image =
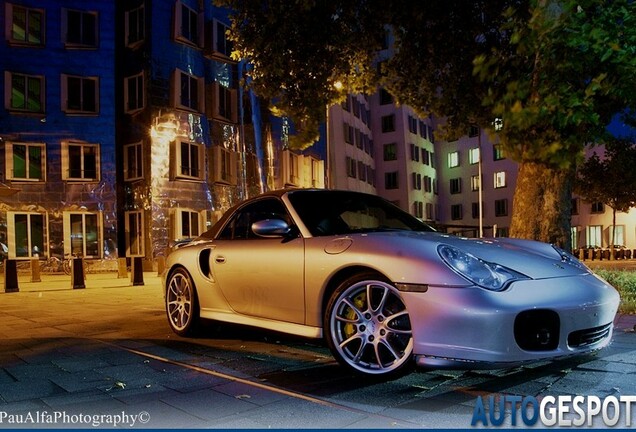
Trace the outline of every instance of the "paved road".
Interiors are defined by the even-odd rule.
[[[43,275],[43,282],[33,283],[20,279],[20,293],[0,293],[0,428],[91,427],[93,422],[105,428],[120,420],[138,427],[167,428],[444,428],[469,428],[478,396],[498,395],[545,396],[572,395],[636,395],[636,344],[634,315],[617,317],[617,328],[612,346],[594,356],[559,362],[550,362],[504,371],[420,371],[391,382],[375,382],[354,377],[338,366],[322,343],[232,326],[208,326],[209,336],[185,340],[173,334],[166,323],[159,280],[155,274],[145,273],[145,286],[130,286],[130,281],[112,274],[88,275],[85,289],[71,290],[69,277]]]

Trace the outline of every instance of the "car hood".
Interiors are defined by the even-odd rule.
[[[443,244],[451,245],[471,254],[485,261],[498,264],[525,275],[533,279],[539,279],[557,277],[572,276],[590,273],[588,269],[576,260],[574,264],[564,260],[557,250],[550,244],[528,240],[505,238],[491,238],[477,239],[460,237],[439,233],[405,232],[374,233],[380,235],[389,235],[413,245],[408,246],[416,250],[421,242],[427,242],[430,248],[431,243],[435,246]]]

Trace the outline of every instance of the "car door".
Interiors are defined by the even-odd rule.
[[[304,241],[299,234],[283,238],[263,238],[256,235],[251,229],[252,223],[267,219],[282,219],[291,224],[291,219],[282,202],[274,197],[268,197],[249,204],[239,209],[229,220],[215,242],[216,246],[213,251],[210,258],[214,276],[230,306],[237,312],[246,315],[303,324],[305,319],[304,292]],[[294,226],[293,232],[298,233]]]

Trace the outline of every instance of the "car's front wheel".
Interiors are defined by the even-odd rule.
[[[173,331],[181,336],[190,336],[194,334],[199,323],[199,309],[195,286],[190,276],[186,270],[182,268],[175,269],[168,279],[165,298],[168,320]]]
[[[371,274],[354,276],[345,281],[334,291],[329,300],[324,318],[324,330],[328,346],[339,362],[359,373],[376,376],[396,376],[406,372],[412,364],[413,343],[411,326],[408,312],[399,292],[393,285]]]

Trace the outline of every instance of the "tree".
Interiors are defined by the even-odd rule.
[[[471,124],[496,134],[507,154],[520,164],[513,205],[511,236],[554,242],[569,248],[569,223],[571,188],[575,167],[585,145],[605,138],[607,124],[615,113],[624,112],[627,122],[635,122],[630,109],[636,105],[636,86],[632,85],[636,70],[636,5],[629,0],[483,0],[471,2],[430,0],[425,3],[371,0],[273,0],[267,1],[217,0],[233,10],[231,35],[236,45],[236,55],[254,62],[249,78],[254,91],[273,102],[275,113],[289,115],[301,132],[290,142],[298,148],[312,143],[317,135],[317,125],[324,120],[325,105],[339,102],[348,93],[371,93],[384,86],[401,104],[407,104],[423,115],[431,113],[446,119],[444,137],[462,136]],[[391,55],[385,58],[378,56],[389,28],[392,39]],[[493,122],[496,118],[503,120],[503,128],[495,132]],[[338,82],[344,84],[342,91],[333,85]]]
[[[612,234],[610,238],[610,247],[613,248],[615,239],[614,234],[616,227],[616,212],[626,212],[636,205],[636,172],[634,168],[636,164],[636,148],[631,140],[621,139],[613,139],[605,145],[603,157],[599,156],[596,151],[578,168],[575,186],[575,192],[588,202],[600,202],[612,209]]]

